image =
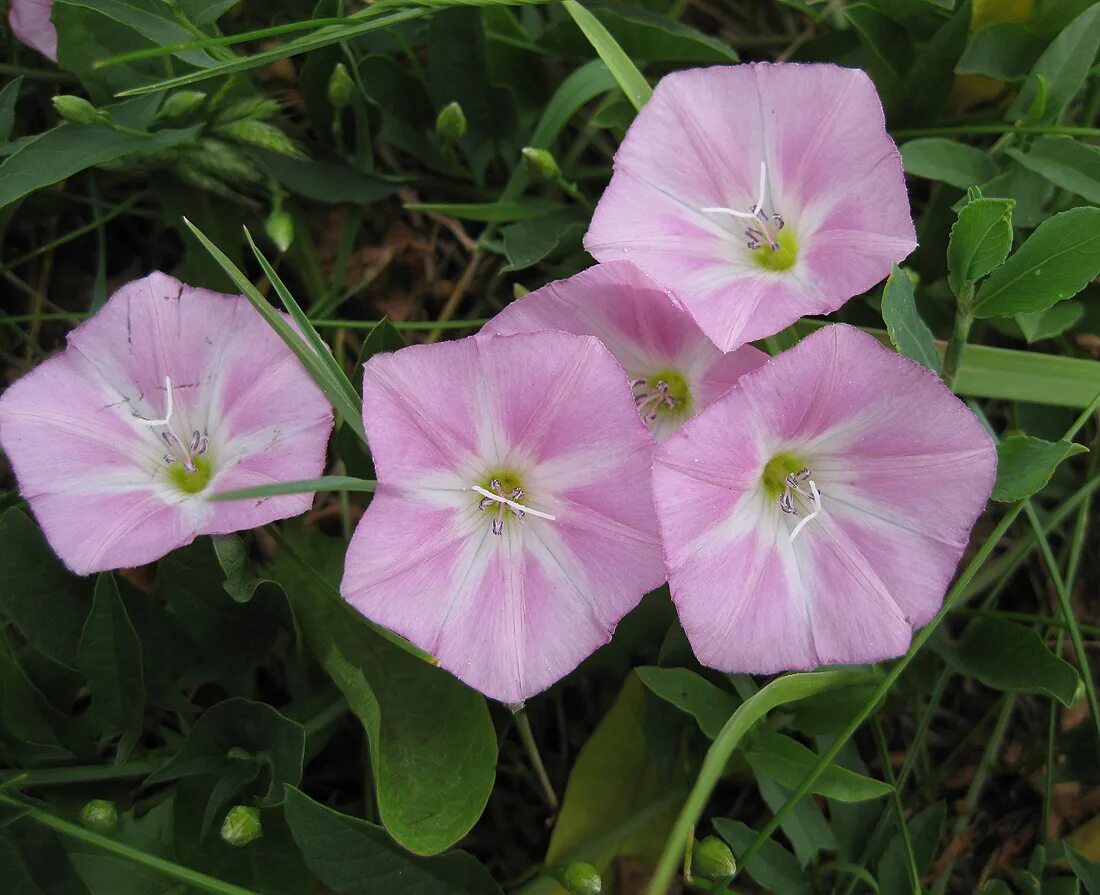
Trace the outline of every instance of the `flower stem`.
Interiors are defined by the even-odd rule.
[[[954,328],[952,335],[946,347],[942,373],[943,383],[953,391],[961,364],[964,350],[974,318],[971,310],[974,288],[972,284],[967,284],[958,297]]]
[[[39,769],[5,771],[0,777],[4,782],[13,781],[18,788],[72,784],[94,782],[146,776],[162,766],[164,762],[144,761],[131,761],[119,765],[111,764],[75,766]]]
[[[254,892],[147,853],[65,820],[25,802],[0,792],[0,804],[21,809],[23,818],[33,821],[64,836],[87,843],[202,891],[218,895],[257,895]]]
[[[521,741],[529,758],[548,805],[553,812],[558,810],[559,802],[547,773],[531,728],[530,722],[525,708],[521,706],[513,709],[514,718]]]

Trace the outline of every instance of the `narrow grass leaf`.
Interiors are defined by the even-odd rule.
[[[1043,136],[1034,142],[1027,153],[1012,149],[1006,151],[1025,167],[1059,187],[1082,197],[1093,204],[1100,204],[1100,150],[1069,137]]]
[[[575,0],[564,0],[563,5],[601,58],[627,97],[636,109],[640,109],[653,93],[644,76],[603,25],[591,12]]]
[[[323,476],[315,479],[282,482],[211,494],[207,499],[213,502],[220,502],[256,498],[263,498],[281,495],[307,493],[318,491],[336,491],[375,492],[376,482],[370,480],[344,476]]]

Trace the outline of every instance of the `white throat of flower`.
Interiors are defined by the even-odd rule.
[[[789,540],[793,543],[798,534],[814,519],[819,515],[822,507],[822,496],[815,481],[811,477],[812,473],[807,467],[798,472],[788,475],[785,480],[785,490],[779,498],[780,507],[784,513],[791,515],[799,515],[799,508],[807,511],[789,534]]]
[[[483,497],[478,506],[483,511],[493,503],[499,504],[497,515],[492,524],[493,533],[501,536],[503,529],[503,516],[505,507],[511,510],[513,514],[520,518],[529,515],[551,521],[556,520],[555,516],[526,506],[518,502],[525,496],[521,488],[516,487],[508,497],[504,495],[501,483],[496,479],[489,483],[493,491],[477,485],[471,486],[471,490]]]
[[[162,456],[166,464],[180,462],[188,473],[194,473],[197,469],[193,459],[205,453],[209,447],[209,440],[206,434],[197,429],[193,430],[189,441],[185,443],[172,430],[171,425],[174,409],[173,388],[171,378],[165,375],[164,386],[166,394],[164,419],[150,419],[134,415],[139,424],[151,427],[164,427],[164,431],[160,433],[171,452]]]
[[[705,213],[723,213],[741,219],[754,221],[754,226],[746,228],[747,245],[749,249],[755,250],[767,245],[773,253],[780,248],[778,233],[784,228],[784,220],[778,212],[768,216],[763,210],[767,191],[767,164],[761,160],[757,201],[750,211],[743,211],[727,207],[707,207],[699,209]]]

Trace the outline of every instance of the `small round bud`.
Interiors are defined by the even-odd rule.
[[[94,799],[85,804],[80,813],[80,822],[89,829],[97,833],[109,836],[117,830],[119,819],[117,808],[112,800]]]
[[[292,216],[280,207],[276,207],[265,221],[265,231],[280,253],[285,253],[292,244],[294,236],[294,228]]]
[[[345,64],[341,62],[336,64],[330,76],[327,87],[327,93],[329,101],[336,110],[343,110],[349,106],[354,94],[355,84]]]
[[[692,852],[692,869],[695,874],[712,881],[720,881],[727,880],[733,877],[736,871],[736,862],[730,848],[720,839],[714,836],[708,836],[694,844]]]
[[[73,123],[97,125],[110,125],[112,121],[109,113],[96,109],[92,104],[83,98],[72,95],[59,95],[53,98],[53,104],[55,109],[62,118]]]
[[[571,895],[599,895],[602,890],[602,878],[597,868],[590,863],[582,862],[573,862],[560,870],[555,876],[565,891]]]
[[[244,847],[262,836],[262,827],[259,809],[243,805],[235,805],[230,809],[225,818],[220,831],[220,835],[223,841],[234,847]]]
[[[158,119],[169,119],[180,118],[190,114],[199,108],[208,96],[204,91],[184,90],[172,93],[164,101],[157,116]]]
[[[531,290],[518,282],[513,284],[513,298],[518,299],[528,294]]]
[[[561,178],[561,171],[553,155],[548,150],[531,147],[525,147],[522,151],[523,163],[529,174],[537,181],[554,182]]]
[[[460,104],[455,101],[443,107],[437,117],[435,125],[435,132],[440,139],[449,144],[457,143],[466,135],[468,126],[467,118]]]

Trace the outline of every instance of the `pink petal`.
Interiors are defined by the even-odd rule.
[[[885,130],[881,106],[872,83],[862,72],[825,65],[755,63],[676,72],[664,78],[635,120],[616,156],[614,175],[595,212],[584,245],[600,262],[628,258],[660,282],[670,285],[710,339],[724,351],[775,333],[807,314],[834,311],[852,296],[869,289],[916,246],[899,154]],[[800,244],[797,262],[788,271],[761,271],[746,245],[745,220],[701,209],[722,206],[748,212],[756,203],[760,162],[767,163],[767,211],[780,213]]]
[[[9,24],[13,33],[20,41],[38,51],[56,63],[57,59],[57,33],[51,19],[53,0],[11,0],[11,7],[9,13]]]
[[[658,449],[654,469],[654,491],[672,594],[686,632],[702,662],[727,670],[763,673],[835,663],[876,661],[906,650],[912,627],[925,624],[938,610],[972,528],[992,489],[997,461],[993,442],[977,420],[932,372],[884,348],[876,339],[850,326],[825,327],[751,374]],[[791,454],[807,467],[820,492],[819,512],[792,542],[789,535],[800,519],[783,513],[761,485],[766,463],[779,454]]]
[[[553,684],[608,639],[618,620],[663,579],[649,480],[653,444],[638,416],[621,368],[596,339],[556,332],[506,336],[481,336],[433,346],[416,346],[372,358],[364,372],[364,420],[381,484],[350,544],[341,592],[360,612],[436,656],[441,666],[493,698],[515,704]],[[495,507],[479,510],[480,496],[469,489],[506,470],[520,476],[528,505],[556,518],[508,517],[501,536],[491,533]]]

